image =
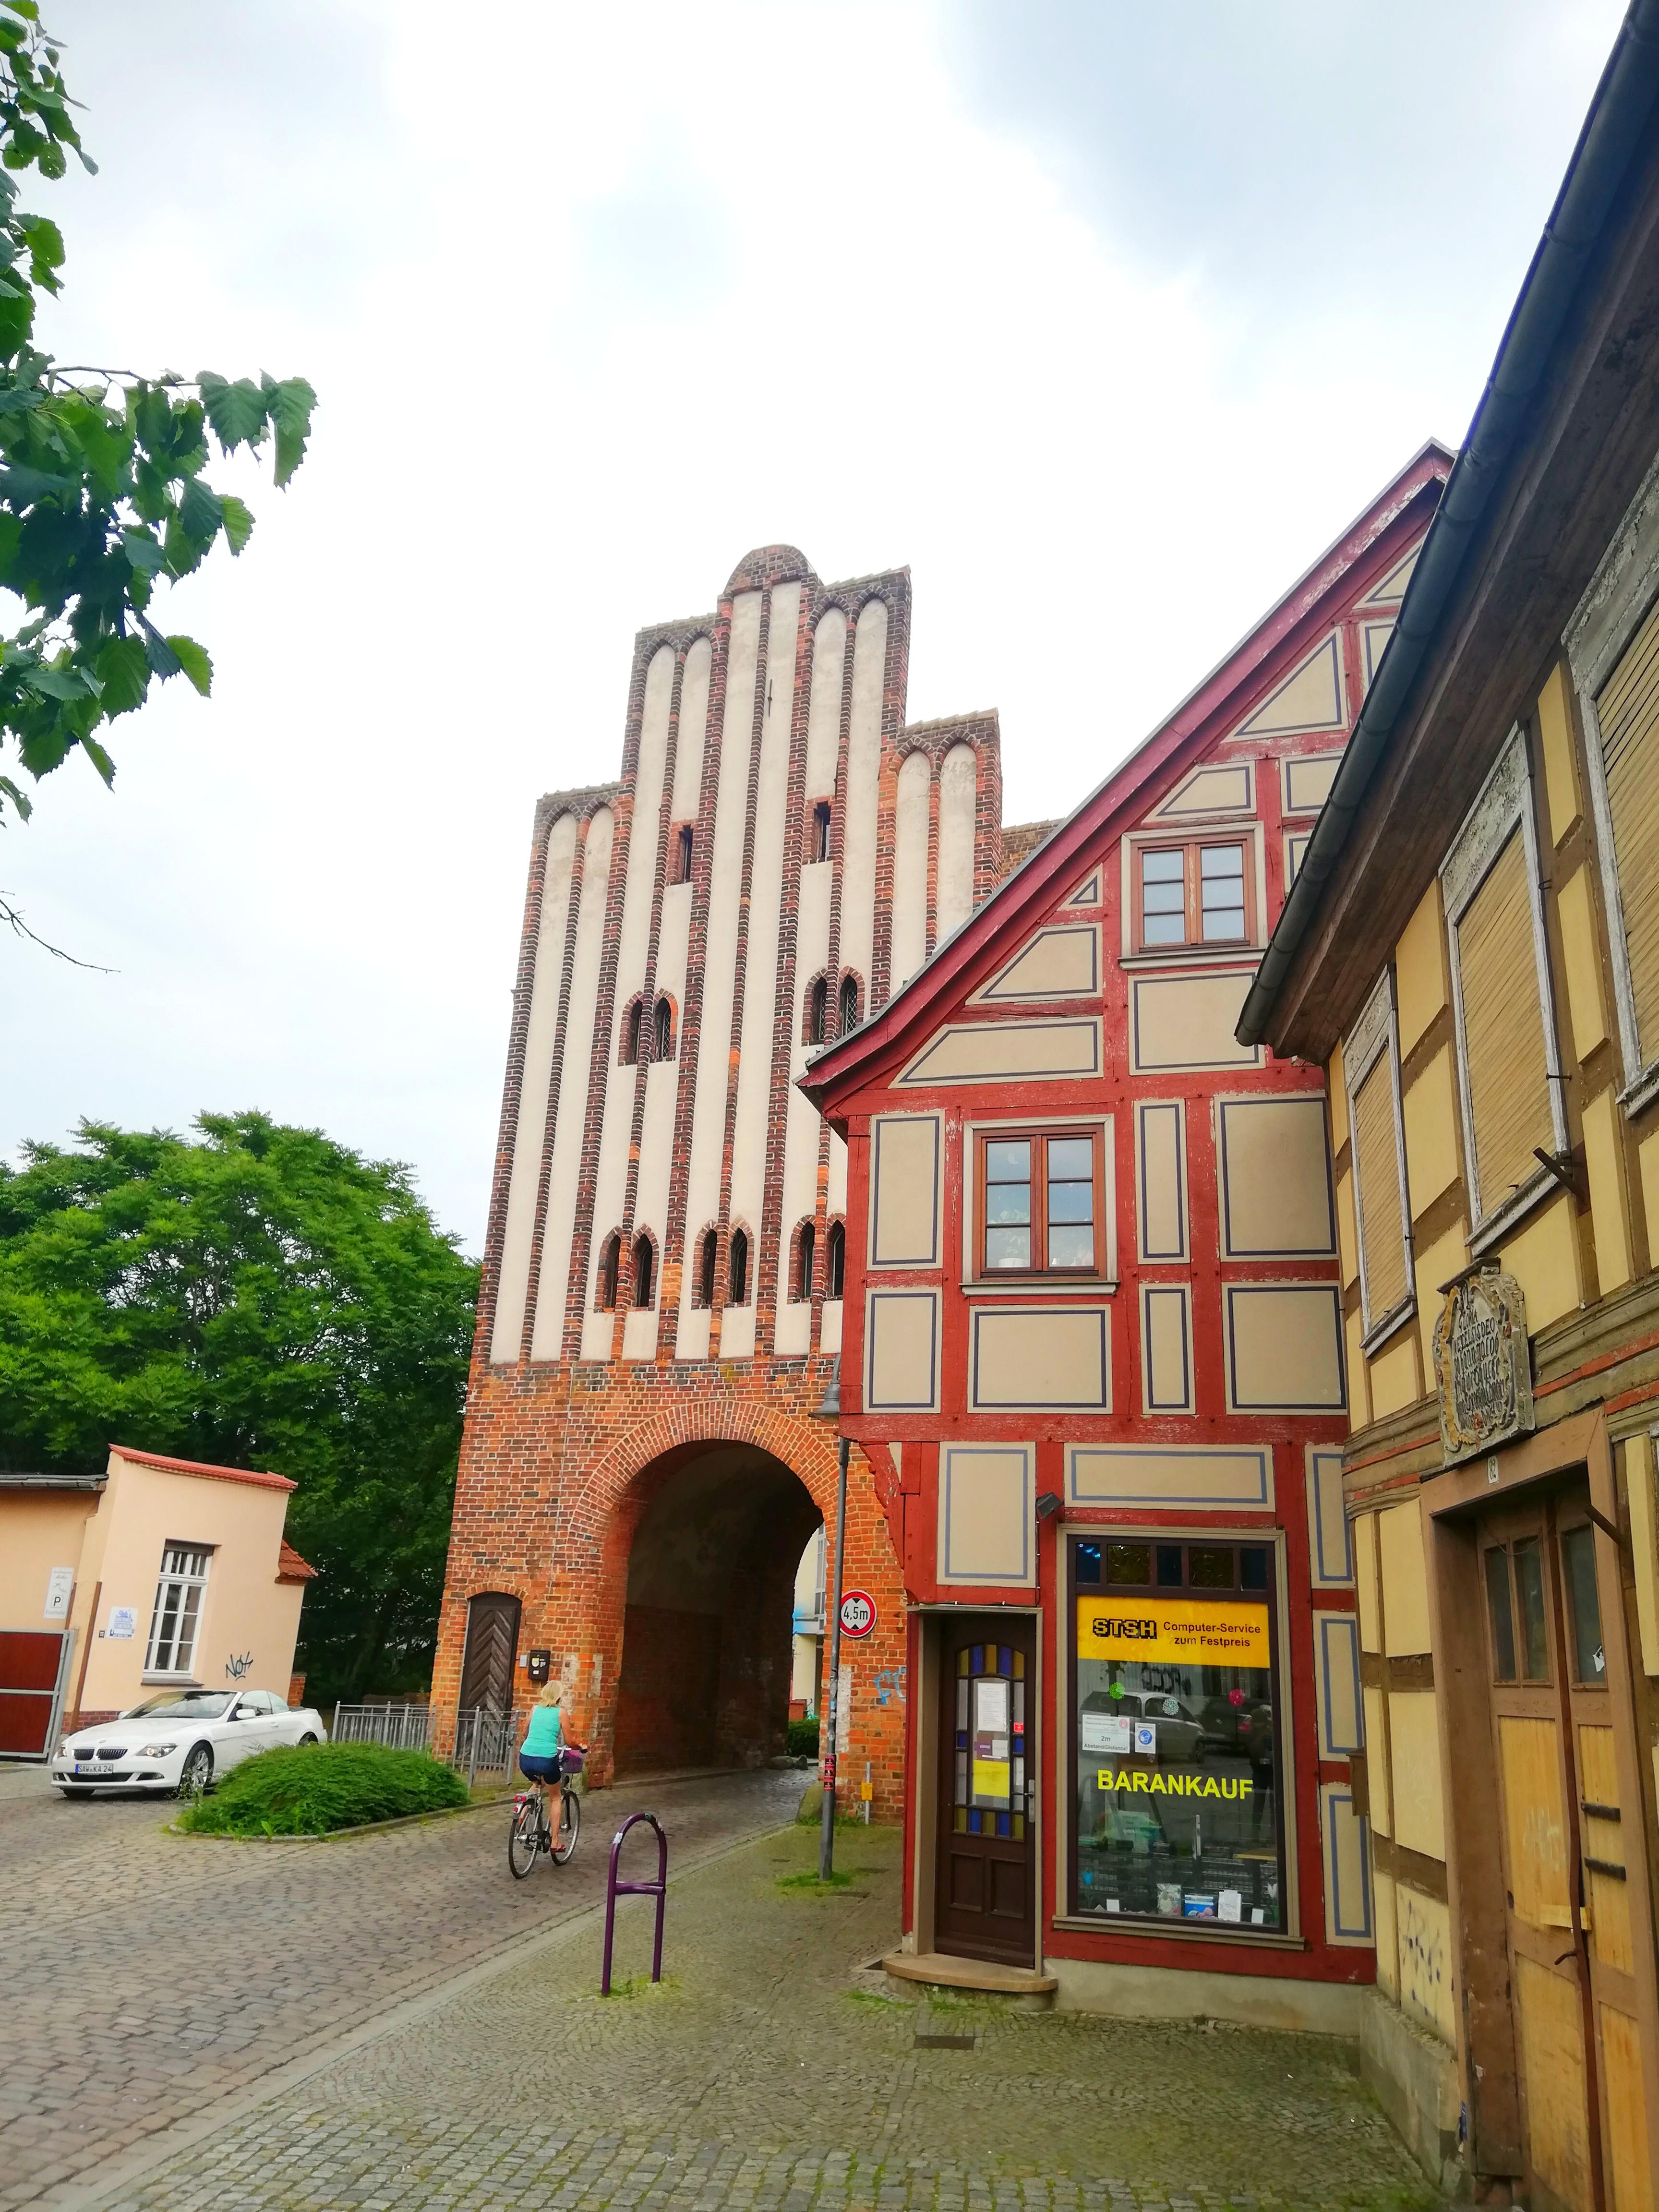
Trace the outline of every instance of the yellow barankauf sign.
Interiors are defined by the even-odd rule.
[[[1085,1658],[1170,1664],[1208,1664],[1264,1668],[1270,1664],[1267,1613],[1265,1604],[1188,1599],[1157,1602],[1142,1597],[1080,1597],[1078,1601],[1078,1651]]]

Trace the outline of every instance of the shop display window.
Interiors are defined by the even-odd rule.
[[[1076,1628],[1069,1729],[1075,1785],[1070,1909],[1078,1916],[1108,1920],[1200,1919],[1244,1929],[1280,1931],[1284,1925],[1283,1827],[1273,1553],[1267,1544],[1102,1538],[1070,1540],[1069,1582]]]

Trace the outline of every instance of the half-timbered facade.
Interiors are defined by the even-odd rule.
[[[1236,1042],[1239,1010],[1392,627],[1450,456],[1426,447],[1234,652],[870,1021],[811,1060],[803,1086],[849,1146],[841,1420],[871,1463],[901,1561],[908,1616],[906,1951],[892,1970],[949,1982],[988,1963],[1066,2002],[1130,2012],[1205,2014],[1352,2033],[1372,1968],[1373,1909],[1348,1763],[1359,1741],[1358,1643],[1339,1474],[1346,1407],[1338,1234],[1320,1067]]]
[[[1659,1568],[1654,1440],[1659,1426],[1659,143],[1655,10],[1637,7],[1620,39],[1402,607],[1400,625],[1241,1023],[1240,1037],[1328,1067],[1352,1423],[1343,1463],[1358,1589],[1364,1729],[1352,1784],[1374,1843],[1378,1984],[1363,2026],[1365,2075],[1431,2171],[1486,2201],[1644,2212],[1659,2203],[1659,1990],[1654,1889],[1659,1866]]]

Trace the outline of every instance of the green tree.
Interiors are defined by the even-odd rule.
[[[31,1143],[18,1170],[0,1164],[0,1465],[49,1471],[100,1471],[111,1441],[182,1457],[277,1471],[296,1480],[287,1522],[291,1540],[320,1572],[307,1589],[302,1634],[313,1692],[321,1698],[417,1686],[427,1679],[441,1599],[478,1271],[436,1228],[402,1166],[369,1162],[322,1134],[250,1114],[200,1116],[196,1139],[82,1122],[74,1150]]]
[[[145,702],[152,680],[182,674],[204,696],[212,684],[210,655],[193,638],[163,633],[150,616],[158,585],[191,574],[222,537],[234,556],[246,544],[254,518],[240,497],[213,490],[204,473],[211,459],[274,441],[275,483],[285,486],[304,456],[316,394],[303,378],[230,380],[206,370],[193,378],[58,364],[33,342],[39,295],[60,292],[64,241],[53,221],[21,209],[14,173],[34,169],[47,180],[63,177],[72,151],[89,171],[62,72],[62,42],[40,24],[37,0],[0,0],[0,584],[21,601],[22,620],[0,637],[0,771],[12,766],[37,782],[78,747],[108,782],[115,768],[100,732]],[[0,823],[9,807],[27,817],[32,800],[14,774],[0,772]]]

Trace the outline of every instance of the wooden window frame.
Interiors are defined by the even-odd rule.
[[[1627,1115],[1634,1118],[1659,1096],[1659,1036],[1645,1048],[1638,1030],[1597,700],[1659,599],[1659,462],[1654,463],[1567,627],[1565,641],[1571,683],[1578,704],[1612,964],[1625,1085],[1619,1096]]]
[[[1467,1246],[1476,1258],[1507,1233],[1510,1227],[1560,1185],[1541,1162],[1534,1175],[1494,1206],[1482,1204],[1468,1065],[1459,931],[1467,913],[1517,828],[1521,833],[1531,921],[1552,1130],[1558,1155],[1569,1151],[1561,1061],[1543,909],[1531,763],[1526,733],[1516,723],[1454,838],[1439,870],[1449,956],[1466,1183],[1471,1221]]]
[[[1258,918],[1255,876],[1255,840],[1249,830],[1241,826],[1184,836],[1155,836],[1137,841],[1133,846],[1131,894],[1132,940],[1135,953],[1150,955],[1203,952],[1216,956],[1253,947],[1257,942]],[[1244,931],[1238,939],[1206,940],[1202,935],[1201,862],[1196,856],[1203,848],[1236,848],[1243,855],[1243,897]],[[1144,860],[1146,854],[1173,852],[1182,854],[1183,922],[1186,934],[1180,943],[1151,943],[1146,938],[1144,905]]]
[[[1416,1296],[1409,1187],[1404,1133],[1401,1061],[1393,967],[1385,968],[1359,1017],[1343,1042],[1343,1065],[1350,1142],[1350,1164],[1361,1299],[1362,1350],[1369,1355],[1416,1313]],[[1405,1293],[1385,1310],[1373,1311],[1366,1256],[1356,1108],[1358,1092],[1387,1053],[1405,1267]]]
[[[977,1283],[1072,1282],[1094,1284],[1105,1280],[1109,1231],[1105,1215],[1105,1128],[1097,1121],[1092,1123],[985,1126],[974,1131],[974,1280]],[[1094,1257],[1087,1267],[1054,1267],[1047,1265],[1047,1142],[1051,1139],[1087,1140],[1093,1150]],[[990,1267],[986,1258],[988,1231],[994,1224],[988,1221],[987,1149],[992,1143],[1029,1141],[1034,1146],[1030,1230],[1035,1262],[1025,1268]]]

